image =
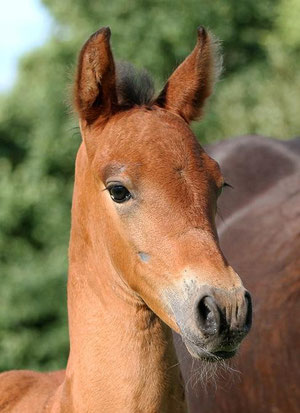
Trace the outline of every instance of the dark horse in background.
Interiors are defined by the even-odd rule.
[[[299,336],[300,221],[300,139],[282,142],[255,136],[250,136],[222,142],[207,148],[207,153],[219,162],[225,179],[234,189],[225,189],[219,203],[219,211],[220,215],[218,225],[221,247],[226,256],[243,278],[246,287],[251,291],[254,304],[253,329],[233,364],[241,373],[228,385],[228,376],[217,380],[217,387],[205,390],[199,381],[196,385],[190,379],[195,368],[190,357],[177,340],[177,349],[186,383],[190,382],[187,393],[191,413],[248,413],[295,413],[300,411]]]

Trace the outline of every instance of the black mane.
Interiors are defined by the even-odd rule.
[[[127,108],[130,108],[134,106],[140,106],[144,105],[148,106],[152,104],[155,92],[153,79],[149,75],[146,70],[139,70],[129,63],[125,62],[118,62],[116,65],[116,76],[117,92],[119,104]]]

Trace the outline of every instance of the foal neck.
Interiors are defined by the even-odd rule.
[[[170,412],[184,412],[184,395],[180,377],[178,363],[172,341],[172,333],[151,310],[142,303],[129,296],[123,297],[124,292],[115,287],[117,291],[104,286],[103,301],[88,282],[80,282],[74,274],[70,274],[68,289],[68,298],[70,333],[71,350],[66,373],[66,382],[72,402],[74,412]],[[103,271],[102,276],[108,276]]]
[[[80,182],[83,176],[88,179],[87,175],[81,170],[82,163],[78,159],[76,169],[76,179],[72,211],[72,226],[69,255],[68,304],[70,339],[70,353],[66,373],[66,378],[60,393],[61,405],[68,401],[68,413],[120,412],[124,413],[145,412],[149,413],[164,412],[180,413],[185,411],[184,395],[178,363],[173,344],[171,331],[124,282],[113,266],[104,240],[100,237],[96,248],[90,237],[94,227],[89,226],[89,216],[94,212],[87,212],[85,201],[89,194],[85,193],[86,182]],[[99,217],[100,222],[106,217]]]

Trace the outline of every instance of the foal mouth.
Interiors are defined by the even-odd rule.
[[[189,353],[195,358],[210,362],[215,362],[224,360],[229,359],[235,356],[237,352],[238,348],[239,347],[231,348],[224,348],[220,350],[213,351],[209,351],[202,347],[201,345],[197,344],[186,338],[183,339],[183,340]]]

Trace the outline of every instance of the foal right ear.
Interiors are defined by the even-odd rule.
[[[117,104],[116,82],[114,61],[110,46],[110,37],[111,33],[109,27],[103,27],[91,36],[87,41],[80,52],[77,69],[77,73],[74,88],[74,106],[79,115],[81,121],[86,121],[87,125],[93,123],[96,119],[101,118],[105,120],[116,110]]]
[[[212,92],[214,82],[218,73],[221,68],[221,58],[217,60],[216,45],[211,36],[201,25],[196,32],[198,33],[196,46],[192,52],[179,66],[171,76],[156,101],[157,105],[179,115],[187,121],[188,123],[200,117],[206,100]]]

